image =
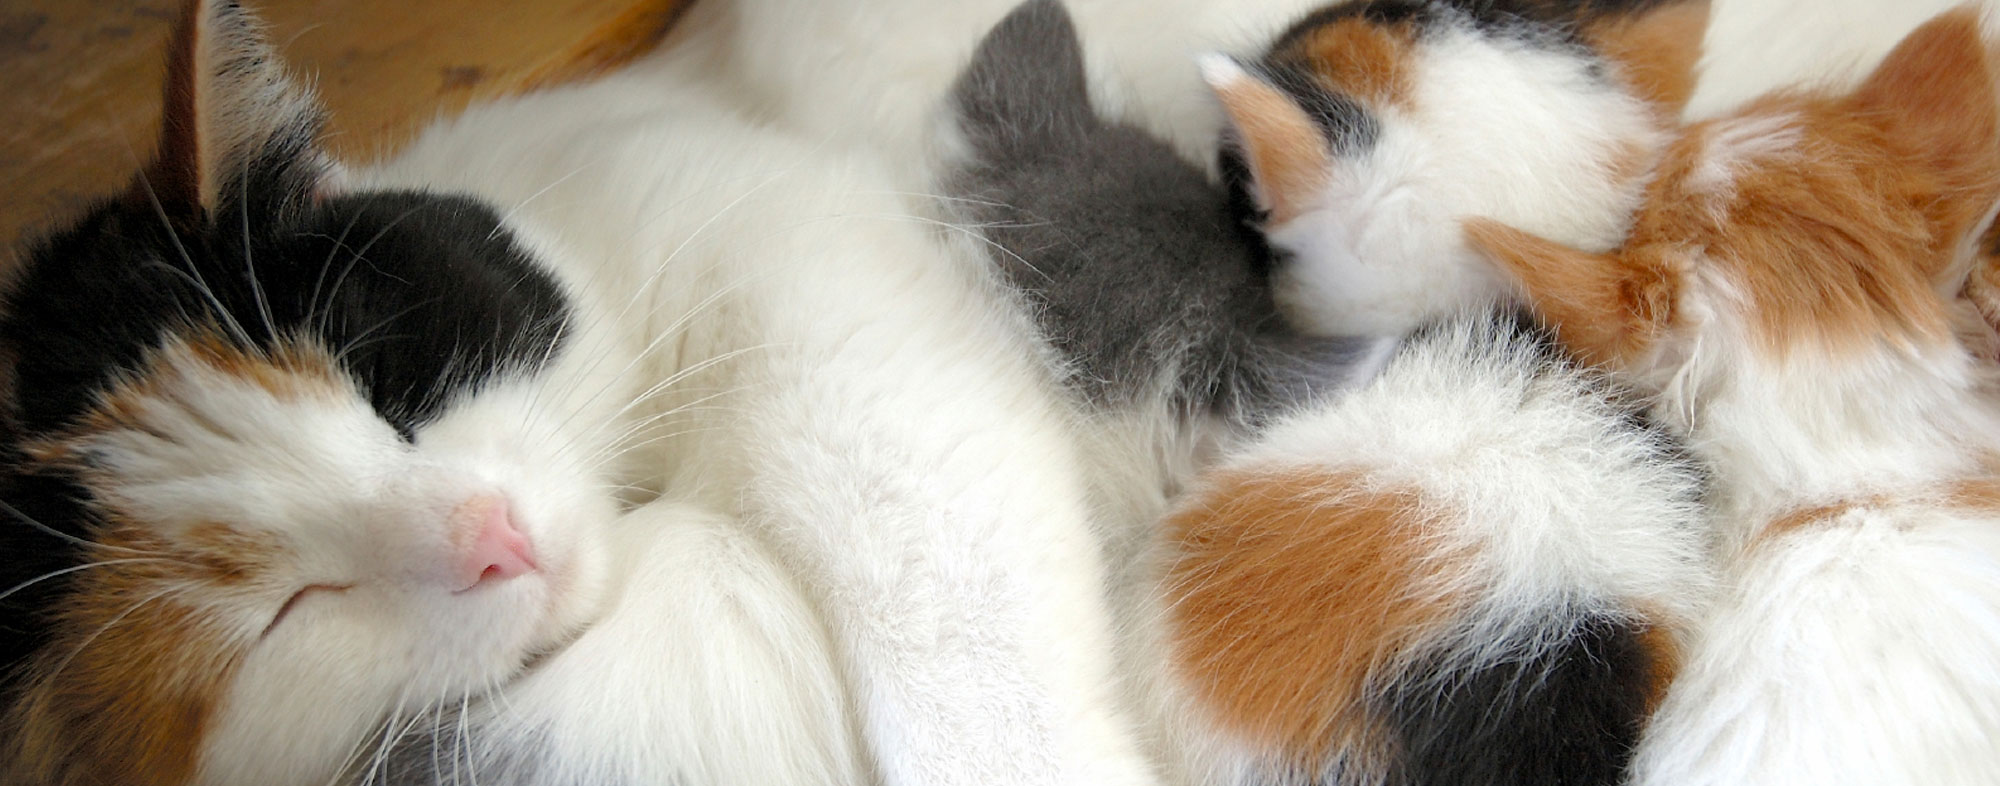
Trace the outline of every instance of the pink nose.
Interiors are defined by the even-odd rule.
[[[454,591],[463,592],[489,582],[500,582],[538,570],[533,548],[527,538],[512,522],[507,499],[497,496],[480,496],[463,504],[452,514],[452,523],[459,536],[459,548],[454,569]]]

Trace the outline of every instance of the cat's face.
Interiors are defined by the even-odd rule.
[[[597,531],[617,513],[603,470],[617,398],[603,390],[598,341],[495,211],[464,198],[412,193],[344,193],[311,143],[319,118],[310,94],[293,86],[235,5],[194,3],[176,39],[160,157],[128,193],[30,250],[0,318],[16,468],[7,476],[4,586],[40,579],[0,606],[13,643],[7,668],[7,776],[35,783],[324,783],[344,769],[365,768],[376,743],[435,707],[479,699],[574,633],[594,615],[604,588]]]
[[[1626,245],[1610,254],[1590,254],[1492,221],[1470,221],[1467,235],[1523,283],[1535,305],[1575,351],[1657,389],[1706,390],[1715,375],[1752,364],[1775,379],[1805,385],[1822,384],[1831,369],[1900,367],[1954,354],[1966,325],[1978,321],[1960,293],[1977,247],[1976,239],[2000,195],[2000,114],[1996,114],[1993,62],[1971,13],[1945,15],[1912,33],[1851,96],[1824,96],[1800,93],[1769,95],[1731,116],[1690,126],[1670,148]]]
[[[1642,3],[1630,10],[1572,20],[1531,3],[1470,4],[1374,0],[1333,6],[1294,25],[1259,63],[1246,66],[1216,55],[1204,60],[1204,73],[1231,119],[1234,160],[1258,209],[1270,244],[1287,258],[1274,272],[1280,307],[1298,327],[1322,334],[1399,333],[1444,313],[1505,296],[1508,283],[1465,242],[1457,225],[1466,216],[1491,215],[1579,247],[1606,250],[1621,240],[1663,135],[1659,125],[1684,101],[1707,10],[1702,0]]]

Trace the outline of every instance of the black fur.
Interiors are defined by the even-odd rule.
[[[333,353],[382,417],[407,439],[448,402],[508,369],[532,370],[554,351],[569,313],[562,292],[500,225],[496,212],[467,198],[411,193],[378,193],[316,198],[310,149],[281,134],[226,189],[213,212],[166,191],[167,204],[142,184],[132,195],[100,204],[77,223],[27,250],[26,265],[0,298],[0,358],[4,358],[4,469],[0,482],[0,591],[78,563],[80,551],[67,537],[88,540],[97,524],[82,488],[57,469],[31,465],[20,452],[24,442],[57,435],[87,414],[107,387],[138,372],[146,357],[170,335],[214,334],[254,354],[285,338],[317,341]],[[0,695],[12,685],[16,664],[46,640],[46,610],[67,585],[66,576],[42,581],[0,604]]]
[[[1369,342],[1308,338],[1293,333],[1279,321],[1266,277],[1270,265],[1259,237],[1232,217],[1229,195],[1161,142],[1136,129],[1099,120],[1089,102],[1081,50],[1067,12],[1054,0],[1029,0],[988,33],[953,92],[960,121],[976,160],[946,181],[955,206],[1001,250],[995,255],[1006,277],[1036,308],[1040,326],[1070,368],[1072,384],[1100,404],[1125,404],[1164,390],[1189,411],[1214,411],[1245,421],[1341,381]]]
[[[1420,676],[1393,687],[1380,701],[1380,710],[1399,750],[1386,786],[1611,786],[1621,782],[1645,719],[1657,664],[1634,623],[1586,613],[1573,619],[1573,626],[1561,642],[1537,657],[1506,661],[1465,674],[1436,677]],[[1422,676],[1446,664],[1421,662],[1411,672]]]

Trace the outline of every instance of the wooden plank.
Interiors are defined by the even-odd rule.
[[[249,4],[269,24],[268,35],[299,74],[313,76],[332,114],[327,145],[346,161],[364,161],[391,150],[424,122],[479,98],[583,76],[648,50],[662,35],[685,2],[674,0],[255,0]],[[173,0],[11,0],[0,15],[0,116],[0,179],[9,193],[0,210],[0,232],[13,256],[23,232],[35,233],[72,215],[90,200],[118,190],[149,155],[157,127],[165,41],[179,4]]]

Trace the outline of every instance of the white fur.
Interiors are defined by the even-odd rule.
[[[1020,0],[722,0],[695,5],[676,34],[674,44],[700,60],[699,68],[739,97],[758,115],[796,129],[809,139],[838,139],[895,152],[906,163],[923,163],[909,153],[933,146],[932,116],[983,35]],[[1066,0],[1087,54],[1093,105],[1109,117],[1138,125],[1168,140],[1193,162],[1212,167],[1222,118],[1192,62],[1197,53],[1220,50],[1252,55],[1287,25],[1322,3],[1315,0]]]
[[[1582,249],[1608,250],[1622,239],[1645,182],[1638,174],[1664,139],[1649,106],[1607,79],[1591,75],[1592,61],[1564,49],[1511,36],[1494,37],[1462,19],[1432,31],[1409,57],[1411,93],[1407,104],[1368,105],[1380,132],[1373,144],[1352,152],[1336,152],[1323,188],[1305,199],[1298,215],[1266,229],[1273,245],[1293,253],[1273,279],[1281,309],[1300,328],[1323,334],[1397,334],[1446,314],[1511,296],[1511,285],[1464,238],[1458,227],[1467,216],[1506,216],[1501,220]],[[1620,158],[1634,156],[1629,173],[1618,175]]]
[[[1802,85],[1840,90],[1854,86],[1909,32],[1940,13],[1970,3],[1990,13],[1997,6],[1989,0],[1712,0],[1711,20],[1706,33],[1699,78],[1684,114],[1690,121],[1718,117],[1774,89]]]
[[[1472,599],[1473,613],[1437,635],[1433,644],[1453,653],[1450,662],[1469,670],[1556,644],[1571,616],[1582,609],[1662,625],[1675,636],[1690,628],[1704,611],[1713,583],[1706,513],[1699,504],[1699,478],[1685,465],[1669,462],[1656,439],[1636,431],[1588,373],[1550,364],[1524,338],[1507,336],[1479,318],[1461,318],[1404,346],[1374,382],[1276,423],[1259,441],[1230,455],[1219,465],[1224,471],[1282,473],[1303,469],[1363,477],[1374,487],[1415,490],[1438,520],[1430,553],[1471,555],[1470,570],[1426,591]],[[1201,783],[1268,783],[1267,754],[1204,725],[1180,686],[1158,684],[1153,699],[1174,732],[1182,765]],[[1164,650],[1164,632],[1142,625],[1135,634]]]
[[[599,316],[642,320],[661,341],[643,358],[647,379],[675,380],[650,410],[673,416],[649,451],[666,494],[698,499],[743,521],[797,580],[828,628],[832,662],[850,693],[869,757],[887,783],[1150,783],[1153,779],[1116,707],[1102,572],[1084,509],[1081,477],[1047,373],[1036,365],[1021,318],[1003,305],[970,243],[934,231],[884,160],[756,127],[732,115],[725,102],[662,77],[679,66],[669,59],[585,87],[541,93],[477,109],[431,130],[396,160],[365,176],[377,183],[470,189],[536,225],[563,227],[555,272],[602,302],[631,304]],[[707,766],[720,782],[753,782],[766,763],[716,760]],[[632,745],[600,740],[570,745],[560,758],[582,762]],[[668,714],[692,729],[705,717],[693,707],[617,708],[617,712]],[[805,707],[817,706],[817,688],[791,687]],[[641,734],[659,724],[600,724]],[[744,749],[714,740],[715,756]],[[715,674],[724,685],[750,676]]]

